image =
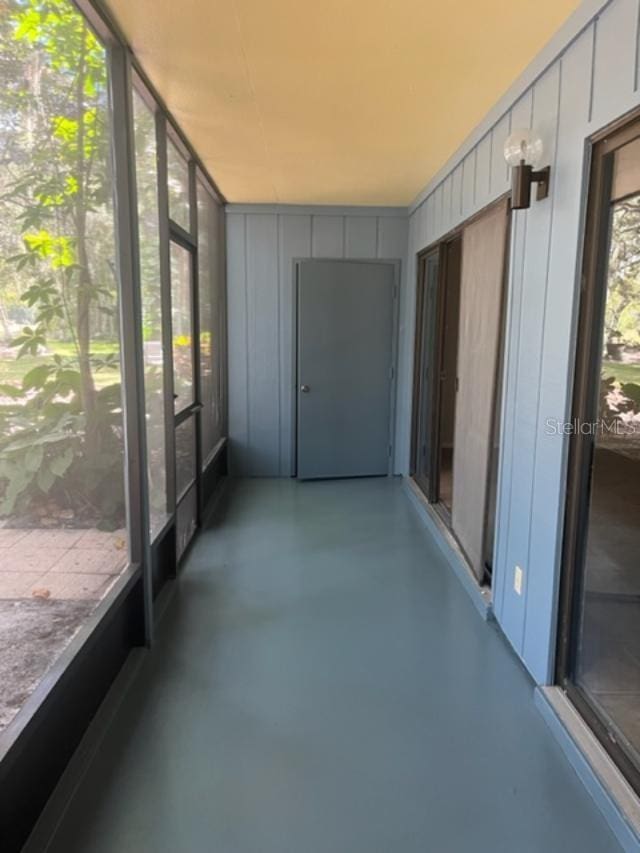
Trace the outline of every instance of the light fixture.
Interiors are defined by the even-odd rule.
[[[529,129],[517,129],[510,134],[504,145],[504,155],[507,162],[512,168],[512,178],[511,205],[512,209],[524,209],[530,207],[531,195],[531,183],[537,183],[536,199],[540,200],[548,197],[550,170],[549,166],[536,170],[542,158],[544,147],[541,138]]]

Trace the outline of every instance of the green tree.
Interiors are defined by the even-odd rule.
[[[19,360],[30,362],[16,389],[6,382],[2,391],[17,402],[6,409],[7,437],[0,447],[0,476],[5,479],[4,512],[11,512],[19,496],[28,502],[32,485],[47,493],[55,484],[69,503],[99,500],[101,511],[121,512],[120,384],[97,388],[96,373],[117,368],[116,352],[94,351],[97,337],[117,338],[112,209],[110,195],[107,69],[104,49],[79,11],[66,0],[0,0],[1,63],[0,120],[4,128],[0,180],[0,214],[3,224],[1,301],[6,328],[16,310],[16,294],[30,321],[10,340]],[[26,466],[27,442],[44,449],[32,454]],[[65,488],[75,469],[77,489]]]

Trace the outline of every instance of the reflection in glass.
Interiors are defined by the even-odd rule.
[[[200,381],[202,409],[201,418],[201,456],[204,467],[222,433],[222,424],[220,398],[220,294],[221,279],[220,274],[220,223],[221,209],[212,196],[199,181],[197,190],[198,210],[198,242],[200,349]]]
[[[421,313],[420,392],[418,404],[418,417],[416,441],[416,479],[428,497],[430,490],[431,462],[431,430],[432,408],[431,402],[432,388],[430,373],[433,367],[436,326],[439,271],[439,254],[437,250],[425,258],[425,265]]]
[[[439,435],[440,446],[438,499],[450,513],[453,507],[453,470],[456,402],[457,390],[457,369],[460,308],[462,237],[458,237],[446,245],[447,255],[443,318],[440,390]]]
[[[575,679],[618,737],[640,751],[640,546],[640,194],[612,205],[608,272],[601,352],[598,424],[594,425],[594,455],[585,564],[575,671]]]
[[[133,96],[140,263],[145,381],[145,396],[151,538],[158,534],[167,520],[164,373],[164,357],[162,339],[162,317],[160,271],[160,253],[155,116],[135,90]]]
[[[12,639],[11,680],[0,690],[0,729],[9,723],[38,682],[112,585],[128,562],[125,522],[124,460],[117,275],[111,183],[107,65],[105,49],[75,6],[66,0],[38,4],[4,0],[0,17],[0,119],[2,146],[0,173],[0,515],[0,620]]]
[[[175,242],[171,242],[171,250],[172,342],[175,404],[175,413],[180,412],[194,401],[193,327],[191,273],[191,253]]]
[[[189,172],[187,160],[183,156],[172,141],[167,139],[167,170],[169,205],[169,217],[186,231],[190,230],[189,178]]]
[[[185,491],[195,479],[196,471],[195,418],[191,415],[176,428],[175,432],[176,448],[176,481],[177,499],[179,500]]]

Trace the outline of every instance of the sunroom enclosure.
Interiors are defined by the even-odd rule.
[[[112,26],[88,4],[77,6],[69,0],[8,0],[0,15],[0,224],[0,643],[0,752],[3,784],[14,788],[1,810],[21,807],[12,822],[16,840],[24,836],[131,645],[152,641],[154,600],[175,571],[224,470],[226,430],[224,216],[220,194]],[[37,757],[37,719],[42,709],[57,705],[61,717],[47,729],[50,751],[32,795],[26,798],[24,767],[16,778],[13,756],[19,751],[26,766]],[[82,656],[87,656],[87,684],[80,675]]]

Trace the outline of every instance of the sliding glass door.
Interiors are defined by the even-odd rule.
[[[414,427],[414,476],[426,496],[432,495],[433,447],[433,436],[432,413],[434,405],[434,389],[432,379],[436,339],[436,327],[440,260],[440,251],[436,249],[421,259],[417,312],[416,347],[416,361]]]
[[[500,359],[510,210],[504,197],[461,226],[419,257],[412,450],[412,473],[417,484],[454,535],[468,563],[480,583],[489,582],[493,546],[499,431],[497,411],[500,403]]]
[[[640,790],[640,505],[640,123],[636,123],[596,144],[594,150],[585,269],[586,288],[582,302],[571,443],[570,485],[565,544],[564,578],[565,584],[559,679],[636,787]]]

